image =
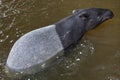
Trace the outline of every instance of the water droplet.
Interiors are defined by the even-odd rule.
[[[71,68],[68,66],[66,66],[66,68]]]
[[[79,57],[78,59],[77,57],[76,61],[80,61]]]
[[[9,36],[10,35],[6,35],[6,40]]]
[[[59,56],[55,57],[58,59],[59,59]]]
[[[72,13],[74,14],[76,10],[73,10]]]
[[[4,33],[2,32],[4,31],[0,31],[0,34]]]
[[[15,73],[15,75],[18,75],[20,73]]]
[[[19,35],[16,36],[19,37]]]
[[[30,80],[30,78],[27,79]]]
[[[83,47],[85,47],[85,45],[83,44],[80,45]]]
[[[82,54],[82,52],[78,53],[81,54]]]
[[[10,43],[13,43],[13,40],[11,40]]]
[[[23,72],[19,72],[22,74],[23,74]]]
[[[47,65],[45,63],[40,66],[43,68]]]
[[[75,65],[77,63],[72,63],[72,65]]]
[[[0,39],[1,44],[4,40]]]

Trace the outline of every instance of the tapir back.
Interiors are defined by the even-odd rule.
[[[29,68],[31,65],[35,65],[40,64],[44,62],[50,58],[56,55],[56,53],[61,52],[59,51],[63,50],[63,47],[57,33],[55,29],[55,25],[51,25],[49,26],[35,30],[28,33],[19,39],[14,45],[11,51],[7,61],[8,64],[7,65],[12,68],[14,68],[18,70]]]

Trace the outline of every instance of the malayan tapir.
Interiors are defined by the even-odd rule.
[[[40,28],[27,33],[17,40],[13,46],[9,54],[6,64],[9,70],[13,71],[20,72],[28,74],[32,74],[37,72],[41,70],[41,67],[45,67],[47,64],[47,60],[49,63],[49,60],[58,55],[60,51],[63,51],[70,46],[77,43],[81,38],[87,31],[95,28],[100,24],[105,21],[113,17],[113,13],[112,11],[108,9],[94,8],[91,8],[87,9],[74,10],[72,15],[69,16],[51,25]]]

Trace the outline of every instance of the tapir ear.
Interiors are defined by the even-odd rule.
[[[88,19],[89,17],[89,15],[85,12],[81,12],[83,13],[79,14],[79,18],[83,19],[84,20]]]
[[[72,13],[74,14],[76,14],[80,11],[78,10],[73,10]]]

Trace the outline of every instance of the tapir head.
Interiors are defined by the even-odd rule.
[[[74,9],[73,14],[75,14],[75,16],[79,17],[80,21],[80,22],[85,23],[87,24],[85,24],[85,28],[88,32],[88,30],[96,28],[97,26],[98,25],[107,20],[113,17],[114,16],[112,12],[113,11],[111,11],[108,9],[95,8],[91,8],[89,9],[85,9],[75,10]]]

